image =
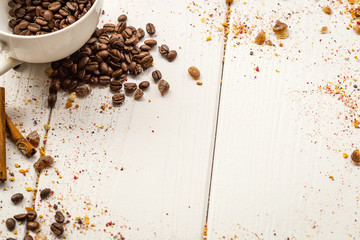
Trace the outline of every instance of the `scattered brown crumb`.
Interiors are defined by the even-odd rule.
[[[359,150],[355,150],[351,155],[351,157],[352,161],[356,164],[360,164],[360,155]]]
[[[284,39],[288,37],[289,35],[288,30],[288,26],[287,24],[282,22],[279,20],[277,20],[273,28],[273,30],[276,35],[279,39]]]
[[[332,13],[332,11],[330,7],[328,6],[324,6],[323,8],[323,12],[328,15],[331,15]]]
[[[265,42],[266,36],[265,32],[262,30],[258,33],[258,34],[255,39],[255,43],[259,45],[261,45]]]
[[[67,102],[65,107],[68,109],[68,108],[72,107],[72,103],[73,102],[69,101]]]
[[[322,34],[326,34],[328,32],[328,28],[325,26],[323,26],[320,31]]]
[[[358,34],[360,34],[360,26],[356,24],[353,26],[353,30]]]

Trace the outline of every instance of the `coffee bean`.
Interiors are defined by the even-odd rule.
[[[107,63],[106,62],[102,62],[101,64],[100,62],[99,69],[100,74],[104,75],[108,75],[109,67]]]
[[[111,23],[108,23],[104,25],[103,28],[107,33],[110,33],[115,31],[115,25]]]
[[[140,61],[141,66],[146,69],[147,68],[151,67],[153,63],[153,57],[150,55],[149,55],[145,57]]]
[[[195,79],[199,79],[200,75],[200,71],[195,66],[191,66],[188,70],[189,74]]]
[[[59,223],[63,223],[65,220],[65,218],[62,212],[58,211],[57,211],[55,215],[55,221]]]
[[[158,87],[161,94],[164,95],[169,91],[170,87],[169,83],[168,82],[164,80],[160,80],[158,84]]]
[[[33,32],[37,33],[36,32],[40,31],[41,27],[39,24],[35,23],[30,23],[27,28],[29,31]]]
[[[163,44],[159,47],[159,52],[164,55],[167,55],[168,54],[170,49],[169,48],[167,45]]]
[[[33,210],[29,211],[28,210],[27,216],[27,220],[30,221],[34,221],[37,217],[37,213]]]
[[[19,193],[14,194],[11,198],[11,201],[15,204],[17,204],[21,202],[24,198],[23,194]]]
[[[14,220],[15,219],[18,221],[24,221],[26,219],[27,215],[28,214],[18,214],[14,216]]]
[[[32,221],[28,221],[26,224],[26,229],[33,231],[34,231],[39,228],[40,224],[38,222]]]
[[[149,35],[151,35],[155,34],[156,30],[155,31],[155,27],[152,23],[148,23],[146,26],[146,31],[147,31]]]
[[[141,65],[140,64],[136,64],[135,71],[134,70],[134,75],[137,75],[143,72],[143,69]]]
[[[18,239],[12,238],[8,238],[5,240],[16,240]]]
[[[100,76],[99,79],[99,84],[104,85],[109,85],[111,80],[112,79],[108,76]]]
[[[114,94],[112,98],[113,104],[117,105],[122,104],[125,100],[125,95],[123,94]]]
[[[141,89],[137,89],[135,92],[134,97],[135,100],[138,100],[142,98],[144,94],[144,93]]]
[[[125,22],[127,20],[127,16],[123,14],[118,17],[118,22]]]
[[[85,70],[89,71],[93,71],[97,70],[99,66],[98,62],[90,62],[85,66]]]
[[[139,84],[139,88],[143,90],[148,88],[150,85],[151,84],[147,81],[144,81]]]
[[[147,39],[149,40],[145,40],[144,43],[149,46],[151,47],[156,45],[157,43],[157,41],[153,39]]]
[[[162,79],[162,75],[160,71],[158,70],[156,70],[152,72],[152,76],[155,81],[158,81]]]
[[[56,2],[51,3],[48,7],[49,10],[53,12],[56,11],[58,11],[61,7],[62,6],[60,2],[58,1],[54,1]]]
[[[14,219],[12,218],[8,218],[6,221],[6,226],[9,231],[13,231],[15,229],[16,223]]]
[[[23,240],[34,240],[32,236],[30,235],[26,235]],[[39,237],[39,239],[40,239],[40,238]]]
[[[145,45],[141,45],[140,48],[142,51],[150,51],[152,49],[151,46],[144,44]]]
[[[84,84],[79,86],[75,89],[76,96],[80,97],[84,97],[90,94],[92,90],[92,87],[88,84]]]
[[[125,91],[128,93],[132,93],[137,89],[137,85],[134,83],[125,83],[124,86]]]
[[[170,52],[166,55],[166,59],[170,62],[174,61],[177,56],[177,52],[174,50],[173,50],[169,51]]]
[[[116,81],[111,81],[110,84],[110,89],[115,92],[121,91],[120,90],[122,87],[122,82],[119,80],[114,80]]]
[[[142,28],[138,28],[136,32],[136,37],[137,35],[138,39],[142,39],[145,35],[145,32]]]
[[[116,25],[115,30],[117,33],[123,33],[127,26],[126,22],[124,21],[125,22],[120,22]]]
[[[43,189],[40,193],[40,195],[41,199],[45,199],[49,197],[51,193],[51,189],[50,188],[47,188]]]

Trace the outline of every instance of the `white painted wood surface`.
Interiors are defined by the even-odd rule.
[[[110,109],[112,93],[108,89],[94,88],[90,97],[75,100],[79,108],[64,109],[68,94],[59,94],[56,108],[52,110],[49,136],[46,146],[46,154],[52,155],[56,161],[54,166],[41,175],[38,189],[49,187],[55,192],[48,200],[43,201],[37,196],[34,207],[41,216],[41,232],[51,239],[57,239],[50,231],[50,225],[54,220],[54,203],[67,215],[65,239],[153,239],[201,239],[207,219],[208,239],[358,239],[358,190],[359,168],[342,158],[342,152],[352,153],[360,134],[343,116],[351,113],[336,97],[321,92],[318,88],[347,75],[356,78],[358,74],[357,36],[344,27],[349,24],[349,16],[338,14],[346,5],[324,1],[285,1],[275,0],[253,1],[234,1],[231,7],[230,30],[242,23],[255,30],[253,34],[233,39],[233,31],[228,42],[224,70],[222,64],[224,46],[222,33],[216,30],[224,20],[227,7],[223,1],[200,0],[195,2],[150,0],[142,1],[109,0],[105,2],[102,23],[115,22],[119,14],[127,13],[130,25],[145,28],[146,23],[153,22],[157,28],[156,40],[159,44],[166,43],[179,54],[175,62],[169,63],[154,49],[155,65],[139,77],[130,81],[139,82],[149,80],[151,84],[142,101],[136,102],[129,96],[124,105]],[[26,133],[36,129],[44,139],[44,126],[51,114],[46,107],[48,80],[44,72],[46,65],[25,64],[18,72],[12,71],[0,78],[0,84],[7,88],[7,112]],[[24,207],[31,206],[33,193],[25,190],[26,185],[36,189],[36,175],[32,166],[39,155],[29,160],[21,156],[12,143],[7,142],[9,172],[15,173],[15,181],[0,185],[0,220],[25,211]],[[171,91],[162,98],[151,78],[151,70],[160,69],[165,79],[171,83]],[[290,25],[290,38],[278,41],[270,29],[278,18]],[[254,35],[263,28],[277,47],[258,46],[253,43]],[[187,67],[194,65],[201,69],[203,85],[199,86],[187,75]],[[26,200],[18,206],[12,204],[9,197],[16,192],[23,192]],[[0,224],[0,238],[14,237],[14,233],[8,233],[3,220]],[[331,17],[322,13],[321,7],[329,3],[335,13]],[[222,70],[224,71],[217,131],[216,126]],[[24,226],[17,226],[19,240],[24,236]],[[323,26],[329,27],[329,33],[321,36],[319,29]],[[28,168],[29,172],[24,177],[18,170]],[[79,217],[84,224],[76,223]],[[212,35],[212,41],[204,40]],[[22,167],[15,168],[15,162]],[[211,186],[209,207],[208,197]]]
[[[344,75],[358,77],[358,60],[353,58],[358,52],[358,36],[352,31],[345,28],[350,22],[349,16],[339,14],[343,6],[325,1],[266,1],[236,1],[233,6],[231,25],[244,22],[249,26],[254,25],[255,29],[250,38],[235,39],[228,42],[221,97],[210,202],[208,226],[209,239],[359,239],[358,222],[359,168],[341,156],[343,152],[351,153],[357,145],[360,134],[343,116],[349,112],[347,107],[334,96],[320,94],[319,86],[324,86],[328,82],[336,82]],[[280,41],[276,39],[271,29],[277,19],[284,21],[290,26],[290,38]],[[263,28],[276,46],[258,46],[252,43],[256,35]],[[330,17],[322,12],[322,7],[329,3],[334,12]],[[318,32],[323,25],[329,27],[329,33],[323,35]],[[350,54],[346,51],[353,49],[356,51]],[[279,47],[279,42],[284,44],[283,48]],[[248,53],[254,51],[253,57]],[[254,70],[259,66],[259,72]]]
[[[56,107],[52,113],[47,149],[47,153],[55,157],[56,163],[40,180],[39,189],[50,187],[55,193],[48,201],[36,201],[36,210],[44,216],[42,220],[42,231],[51,239],[55,239],[50,230],[50,225],[54,220],[54,212],[49,212],[49,204],[56,204],[71,215],[64,236],[69,239],[113,239],[119,239],[121,235],[127,239],[200,239],[205,223],[213,145],[215,130],[223,51],[222,32],[209,33],[210,25],[203,24],[198,14],[204,11],[218,14],[226,9],[224,1],[200,1],[202,7],[188,8],[187,1],[106,1],[104,6],[105,14],[101,19],[103,23],[116,20],[120,14],[125,13],[129,16],[127,24],[144,28],[149,21],[157,27],[157,34],[155,38],[159,44],[165,43],[178,52],[178,58],[172,63],[167,62],[155,48],[152,52],[155,59],[154,66],[136,79],[128,80],[139,83],[144,80],[151,81],[151,87],[145,91],[144,99],[136,103],[130,95],[123,106],[102,110],[101,106],[112,106],[111,99],[112,93],[107,89],[95,88],[90,97],[76,100],[75,104],[79,104],[79,109],[71,108],[71,112],[65,109],[67,95],[61,95]],[[163,78],[171,84],[170,92],[162,98],[151,76],[151,71],[156,69],[162,70]],[[186,71],[192,64],[202,69],[204,85],[198,86]],[[223,14],[214,17],[219,23],[224,21]],[[82,218],[83,226],[75,223],[77,217]],[[205,42],[208,35],[212,35],[213,41]],[[192,9],[200,9],[198,13],[191,13]],[[107,228],[109,222],[116,224]],[[146,34],[145,39],[150,37]]]

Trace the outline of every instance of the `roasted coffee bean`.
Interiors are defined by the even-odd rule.
[[[120,22],[116,25],[115,30],[117,33],[121,33],[121,34],[123,33],[127,26],[126,22],[124,21],[125,22]]]
[[[118,22],[123,22],[127,21],[127,16],[123,14],[118,17]]]
[[[108,24],[104,24],[103,29],[106,31],[104,32],[110,33],[115,31],[115,25],[111,23],[106,23]]]
[[[149,55],[145,57],[140,61],[141,66],[146,69],[147,68],[151,67],[153,63],[153,57],[150,55]]]
[[[14,219],[12,218],[8,218],[6,221],[6,226],[9,231],[13,231],[15,229],[16,223]]]
[[[12,238],[8,238],[5,240],[16,240],[18,239]]]
[[[117,105],[122,104],[125,100],[125,95],[123,94],[114,94],[112,98],[113,104]]]
[[[90,62],[85,66],[85,70],[89,71],[93,71],[97,70],[99,66],[98,62]]]
[[[61,211],[57,211],[55,215],[55,221],[59,223],[63,223],[65,219],[65,218],[62,212]]]
[[[41,30],[41,26],[39,24],[35,23],[30,23],[27,28],[28,30],[35,33]]]
[[[133,93],[137,88],[137,87],[136,83],[125,83],[124,86],[125,91],[128,93]]]
[[[137,65],[136,62],[132,62],[128,65],[128,69],[130,73],[134,74],[135,73],[136,65]]]
[[[139,84],[139,88],[143,90],[148,88],[150,85],[151,84],[147,81],[144,81]]]
[[[177,56],[177,52],[174,50],[173,50],[169,51],[170,52],[166,55],[166,59],[170,62],[174,61]]]
[[[79,86],[75,89],[76,96],[80,97],[84,97],[90,94],[92,90],[92,87],[88,84],[84,84]]]
[[[145,40],[144,43],[149,46],[151,47],[156,45],[157,43],[157,41],[153,39],[147,39],[149,40]]]
[[[152,23],[148,23],[146,26],[146,31],[147,31],[149,35],[151,35],[155,34],[156,30],[155,31],[155,27]]]
[[[112,79],[108,76],[100,76],[99,79],[99,84],[104,85],[109,85],[111,80]]]
[[[100,74],[104,75],[108,75],[109,67],[107,63],[106,62],[102,62],[101,64],[100,62],[99,69]]]
[[[11,198],[11,201],[15,204],[17,204],[21,202],[24,198],[23,194],[19,193],[14,194]]]
[[[136,64],[135,70],[134,73],[136,75],[138,75],[143,72],[143,69],[141,65],[140,64]]]
[[[162,75],[160,71],[158,70],[156,70],[152,72],[152,76],[155,81],[158,81],[162,79]]]
[[[117,69],[119,70],[114,71],[112,75],[113,78],[118,78],[123,74],[123,70],[121,69]]]
[[[111,81],[110,84],[110,89],[115,92],[117,92],[121,90],[122,86],[122,82],[119,80],[114,80],[116,81]]]
[[[138,28],[136,32],[136,37],[137,35],[138,39],[142,39],[145,35],[145,32],[142,28]]]
[[[26,235],[23,240],[34,240],[32,236],[30,235]],[[40,239],[40,238],[39,237],[39,239]],[[41,237],[41,239],[42,239],[42,238]]]
[[[51,193],[51,189],[50,188],[47,188],[43,189],[40,193],[40,195],[41,199],[45,199],[49,197]]]
[[[34,221],[28,221],[26,225],[26,228],[29,230],[33,231],[39,228],[39,223]]]
[[[140,48],[142,51],[149,51],[153,48],[151,46],[144,44],[145,45],[141,45]]]
[[[132,36],[133,32],[131,29],[131,28],[128,27],[126,28],[125,29],[122,33],[122,36],[126,39],[130,38]]]
[[[27,214],[26,213],[24,214],[18,214],[14,216],[14,220],[15,219],[18,221],[22,221],[26,220]]]
[[[139,42],[139,38],[137,36],[133,35],[133,36],[125,41],[125,45],[131,45],[131,46],[135,45]]]
[[[170,87],[169,83],[168,82],[164,80],[160,80],[158,84],[158,88],[161,94],[164,95],[169,91]]]
[[[55,93],[53,93],[49,95],[48,100],[48,105],[51,109],[52,108],[54,107],[57,100],[57,94]]]
[[[134,97],[135,100],[138,100],[142,98],[144,94],[144,93],[141,89],[137,89],[135,92]]]
[[[159,52],[164,55],[167,55],[168,54],[170,49],[169,48],[167,45],[163,44],[159,47]]]
[[[34,221],[37,217],[37,213],[33,210],[29,211],[28,210],[27,216],[27,220],[30,221]]]
[[[58,1],[54,1],[56,2],[51,3],[48,7],[49,10],[53,12],[56,11],[58,11],[62,6],[60,2]]]

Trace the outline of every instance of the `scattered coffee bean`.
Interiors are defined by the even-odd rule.
[[[118,17],[118,22],[123,22],[127,21],[127,16],[123,14]]]
[[[24,198],[23,194],[19,193],[14,194],[11,198],[11,201],[15,204],[17,204],[21,202]]]
[[[39,228],[39,223],[34,221],[28,221],[26,225],[26,228],[29,230],[33,231]]]
[[[141,45],[140,48],[142,51],[149,51],[153,48],[151,46],[144,44],[145,45]]]
[[[169,51],[170,52],[166,55],[166,59],[170,62],[174,61],[177,56],[177,52],[174,50],[173,50]]]
[[[58,236],[62,235],[64,231],[64,230],[63,226],[59,223],[52,223],[50,228],[53,233]]]
[[[144,43],[149,46],[151,47],[157,45],[157,41],[154,39],[147,39],[149,40],[145,40]]]
[[[12,238],[8,238],[5,240],[16,240],[18,239]]]
[[[160,71],[158,70],[156,70],[152,72],[152,76],[155,81],[158,81],[162,79],[162,75]]]
[[[113,104],[117,105],[122,104],[125,100],[125,95],[123,94],[114,94],[112,98]]]
[[[27,139],[30,143],[32,145],[35,147],[38,147],[40,142],[40,137],[37,131],[32,131],[34,132],[29,133],[26,138],[27,138]]]
[[[138,100],[142,98],[144,94],[144,93],[141,89],[137,89],[135,92],[134,97],[135,100]]]
[[[7,5],[11,8],[9,14],[11,18],[8,25],[12,28],[13,34],[24,35],[40,35],[60,30],[74,23],[86,14],[92,6],[95,0],[60,1],[38,0],[10,0]]]
[[[124,86],[125,91],[128,93],[133,93],[137,88],[137,87],[136,83],[125,83]]]
[[[47,188],[43,189],[40,193],[40,195],[41,199],[45,199],[49,197],[51,193],[51,189],[50,188]]]
[[[151,35],[155,34],[156,30],[154,25],[152,23],[148,23],[146,26],[146,31],[147,31],[149,35]]]
[[[39,158],[37,162],[34,163],[34,168],[39,172],[40,172],[45,168],[49,167],[53,164],[54,160],[51,156],[46,156]]]
[[[84,84],[79,86],[75,89],[76,96],[80,97],[84,97],[90,94],[92,90],[92,87],[88,84]]]
[[[111,81],[110,84],[110,89],[115,92],[117,92],[121,90],[122,86],[122,82],[119,80],[115,80],[117,81]]]
[[[200,77],[200,72],[197,67],[193,66],[191,66],[188,70],[188,71],[192,78],[193,77],[195,79],[199,79]]]
[[[15,229],[16,223],[14,219],[12,218],[8,218],[6,221],[6,226],[9,231],[13,231]]]
[[[15,219],[18,221],[22,221],[26,220],[27,216],[26,212],[25,214],[18,214],[14,216],[14,220]]]
[[[139,84],[139,88],[143,90],[148,88],[150,85],[151,84],[147,81],[144,81]]]
[[[55,215],[55,221],[59,223],[63,223],[65,219],[65,218],[62,212],[58,211],[57,211]]]
[[[27,216],[27,220],[30,221],[34,221],[37,217],[37,213],[33,210],[29,211],[28,210]]]
[[[30,235],[26,235],[23,240],[34,240],[32,236]]]
[[[170,49],[169,48],[167,45],[163,44],[159,47],[159,52],[164,55],[167,55],[168,54]]]
[[[161,94],[164,95],[169,91],[170,87],[169,83],[168,82],[164,80],[160,80],[158,84],[158,88],[159,88]]]

